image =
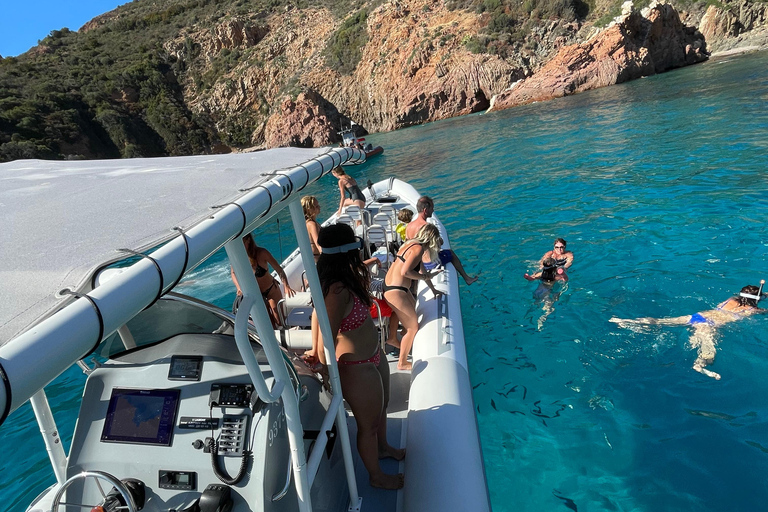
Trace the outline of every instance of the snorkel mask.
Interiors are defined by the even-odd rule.
[[[762,298],[762,290],[764,283],[765,285],[765,280],[761,280],[759,290],[756,296],[748,293],[739,293],[739,296],[744,298],[751,299],[756,301],[760,301]]]

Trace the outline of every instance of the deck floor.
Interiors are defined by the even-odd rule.
[[[397,447],[406,447],[406,426],[411,375],[410,371],[403,371],[397,370],[397,359],[391,354],[387,354],[390,370],[390,399],[387,415],[387,435],[390,445]],[[362,498],[362,510],[366,512],[398,512],[402,510],[402,491],[389,491],[371,487],[368,482],[368,474],[356,449],[355,437],[357,432],[356,423],[348,408],[348,422],[355,467],[355,471],[359,494]],[[389,473],[403,472],[404,462],[391,459],[382,459],[381,465],[384,472]]]

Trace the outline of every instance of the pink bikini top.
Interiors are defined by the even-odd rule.
[[[353,307],[349,314],[343,319],[340,325],[340,332],[344,332],[356,329],[362,325],[369,316],[369,310],[361,300],[353,293]]]

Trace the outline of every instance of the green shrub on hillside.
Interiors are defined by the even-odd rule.
[[[342,74],[351,74],[359,62],[362,54],[361,49],[368,41],[367,20],[368,10],[362,9],[345,20],[331,37],[325,52],[326,65]]]

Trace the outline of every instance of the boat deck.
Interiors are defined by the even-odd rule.
[[[387,436],[390,444],[395,447],[406,447],[406,424],[408,412],[408,398],[412,372],[397,370],[397,358],[390,353],[387,357],[390,369],[390,400],[387,412]],[[396,492],[370,487],[368,479],[368,474],[358,453],[356,447],[355,439],[357,431],[356,424],[351,412],[348,408],[348,422],[355,467],[355,472],[359,494],[362,498],[364,512],[386,512],[401,511],[403,507],[403,489]],[[404,471],[404,461],[397,461],[393,459],[382,459],[381,465],[384,472],[393,474]]]

